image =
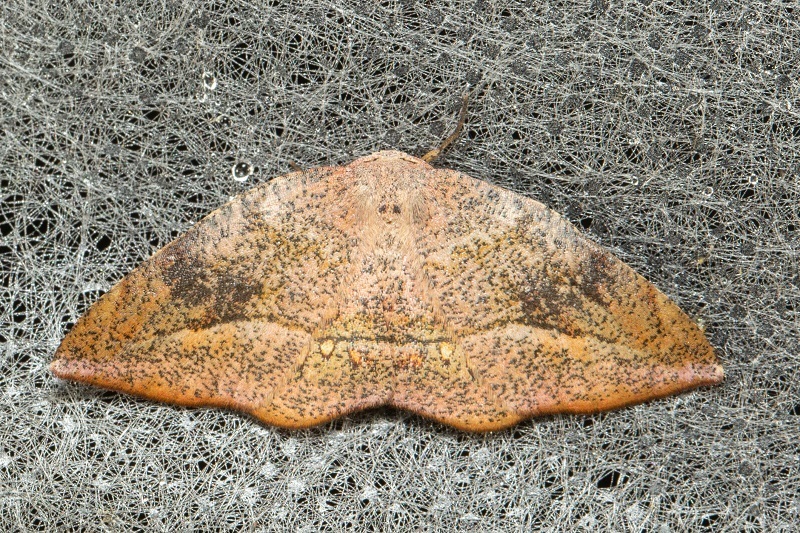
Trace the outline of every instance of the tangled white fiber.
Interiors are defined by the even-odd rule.
[[[307,2],[6,0],[0,11],[0,531],[656,531],[790,531],[800,523],[800,264],[800,9],[796,2],[727,0],[662,2],[657,0],[417,1],[311,0]],[[222,410],[177,408],[57,380],[46,368],[69,325],[122,276],[229,197],[298,166],[340,164],[381,149],[396,148],[418,156],[439,144],[455,124],[462,93],[473,91],[465,131],[436,164],[513,189],[559,211],[666,293],[704,327],[726,370],[725,384],[596,416],[557,416],[528,421],[510,430],[482,435],[463,433],[403,412],[384,409],[357,414],[308,431],[275,430],[243,415]]]

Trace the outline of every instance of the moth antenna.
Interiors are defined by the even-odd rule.
[[[462,104],[460,110],[458,123],[453,133],[444,140],[441,145],[422,156],[421,159],[427,163],[431,163],[460,136],[462,130],[464,125],[467,113],[469,97],[469,93],[465,93],[462,98]]]

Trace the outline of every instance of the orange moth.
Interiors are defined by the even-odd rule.
[[[61,342],[50,368],[57,376],[160,401],[189,406],[214,406],[246,411],[265,423],[291,428],[309,427],[364,408],[392,405],[467,431],[499,430],[536,415],[598,412],[721,382],[724,372],[701,329],[652,284],[578,231],[560,215],[531,199],[400,152],[385,150],[346,165],[293,172],[244,193],[212,213],[130,273],[90,308]]]

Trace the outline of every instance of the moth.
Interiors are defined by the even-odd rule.
[[[658,289],[604,249],[587,239],[563,217],[534,200],[401,152],[384,150],[343,166],[320,168],[283,175],[236,197],[144,262],[98,300],[66,335],[49,367],[56,376],[163,402],[191,406],[215,406],[243,411],[268,424],[289,428],[309,427],[369,407],[392,405],[467,431],[499,430],[534,416],[558,413],[590,413],[620,407],[723,381],[723,369],[700,328]]]

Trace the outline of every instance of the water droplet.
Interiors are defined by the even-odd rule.
[[[233,179],[238,182],[243,182],[247,180],[250,175],[252,175],[254,168],[252,164],[245,162],[238,162],[232,167],[231,172]]]
[[[704,189],[703,194],[707,196],[711,196],[712,195],[714,191],[713,187],[709,186],[708,186]]]
[[[145,60],[147,55],[145,50],[142,48],[137,46],[132,49],[130,53],[131,60],[137,63],[143,63]]]
[[[754,175],[752,175],[748,177],[748,182],[750,185],[754,185],[758,183],[758,177]]]
[[[204,72],[202,77],[204,86],[207,90],[211,90],[212,91],[216,88],[217,84],[217,78],[210,72]]]

